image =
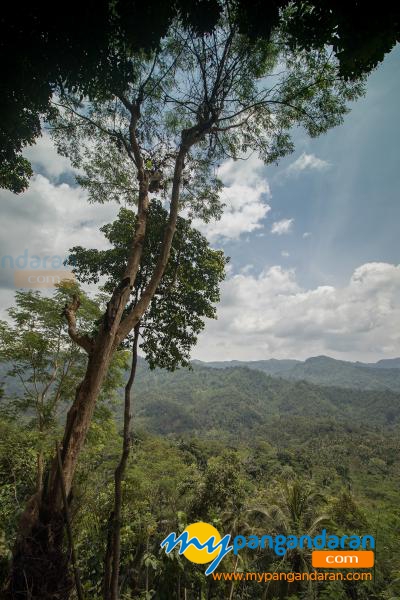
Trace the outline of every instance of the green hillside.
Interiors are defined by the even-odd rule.
[[[180,596],[170,594],[171,561],[160,552],[160,541],[171,531],[191,522],[203,521],[217,524],[219,530],[228,531],[233,527],[248,527],[250,531],[282,531],[280,522],[267,515],[271,506],[277,506],[289,519],[292,494],[300,494],[305,503],[302,525],[290,523],[290,527],[305,528],[309,513],[315,517],[327,515],[330,530],[339,534],[372,533],[379,543],[373,582],[357,582],[357,588],[346,582],[338,586],[327,584],[313,589],[313,597],[319,600],[387,600],[398,597],[399,586],[398,534],[400,523],[398,492],[400,485],[400,394],[387,389],[367,390],[317,385],[308,381],[273,377],[259,370],[240,366],[217,368],[195,364],[193,370],[183,369],[171,373],[160,370],[150,371],[145,361],[140,360],[133,392],[133,441],[124,488],[123,571],[142,581],[149,555],[152,561],[148,572],[155,587],[168,590],[167,595],[155,595],[154,599],[169,600]],[[87,597],[100,600],[107,525],[112,505],[114,470],[120,455],[123,393],[120,389],[116,400],[108,402],[112,413],[100,401],[89,433],[74,487],[74,530]],[[38,443],[42,444],[24,416],[16,421],[0,418],[0,477],[4,482],[0,503],[0,531],[4,540],[0,556],[0,580],[8,571],[8,559],[16,533],[21,507],[34,490]],[[244,570],[270,572],[280,568],[271,554],[242,553]],[[305,600],[310,597],[306,588],[303,595],[293,595],[290,589],[276,587],[270,600]],[[181,563],[180,572],[190,586],[200,578],[197,566],[187,561]],[[45,459],[50,465],[55,439],[60,439],[61,428],[58,420],[45,448]],[[4,404],[11,392],[18,394],[19,384],[12,379],[5,387]],[[231,587],[221,583],[213,598],[229,598]],[[251,600],[260,598],[260,587],[254,583],[249,590]],[[226,561],[221,568],[230,571],[235,565]],[[61,419],[65,418],[66,408],[64,404]],[[137,599],[151,596],[135,595]]]
[[[160,371],[149,371],[142,362],[135,386],[136,422],[150,431],[163,434],[172,433],[191,432],[202,435],[212,435],[213,430],[221,430],[229,434],[235,434],[245,437],[249,432],[258,433],[270,422],[271,417],[293,418],[302,417],[312,420],[329,419],[342,423],[360,424],[391,428],[400,422],[400,394],[387,390],[362,390],[320,386],[304,381],[292,381],[270,376],[262,372],[243,367],[216,369],[195,365],[192,371],[182,370],[171,373]]]
[[[292,380],[305,380],[325,386],[332,386],[365,390],[378,390],[385,389],[395,391],[400,391],[400,359],[382,360],[372,364],[336,360],[325,356],[311,357],[305,361],[287,360],[278,360],[274,359],[253,361],[228,361],[204,363],[195,363],[214,368],[224,368],[245,367],[263,372],[269,375],[281,377]]]

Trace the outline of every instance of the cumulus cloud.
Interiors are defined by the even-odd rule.
[[[279,358],[305,358],[313,355],[324,354],[349,360],[375,360],[384,356],[391,356],[400,354],[400,265],[373,262],[362,265],[355,270],[347,284],[341,287],[327,285],[305,290],[298,284],[295,271],[277,266],[268,269],[259,274],[241,273],[232,276],[223,284],[222,299],[218,312],[218,321],[208,323],[206,333],[202,335],[196,357],[206,360],[225,359],[251,360],[274,357]]]
[[[283,235],[291,232],[294,221],[293,217],[290,219],[283,219],[279,221],[277,221],[272,224],[271,231],[272,234]]]
[[[34,255],[42,258],[46,256],[58,256],[64,259],[73,245],[102,248],[107,247],[107,242],[99,229],[101,225],[114,219],[119,208],[114,204],[96,205],[88,204],[86,192],[78,187],[73,187],[65,183],[59,184],[53,183],[46,177],[40,174],[33,177],[27,191],[17,197],[7,190],[0,193],[0,200],[2,207],[2,228],[0,257],[11,256],[14,260],[26,251],[29,259]],[[0,268],[0,287],[13,288],[13,273],[9,267],[11,262],[7,259]]]
[[[311,236],[311,232],[304,232],[302,235],[303,238],[305,239]]]
[[[194,220],[194,226],[207,236],[210,241],[238,239],[243,234],[252,232],[263,228],[262,221],[271,209],[270,205],[265,201],[272,196],[268,182],[262,173],[263,163],[254,156],[245,161],[238,161],[228,160],[220,168],[218,174],[225,185],[221,193],[221,200],[225,205],[221,220],[205,224],[199,220]]]
[[[65,173],[73,173],[74,170],[69,159],[58,154],[50,136],[45,130],[42,135],[37,141],[35,145],[30,146],[24,151],[24,155],[32,164],[34,170],[47,176],[51,179],[56,178]]]
[[[287,169],[287,174],[296,174],[303,171],[308,170],[316,170],[320,171],[325,169],[330,166],[330,163],[317,157],[313,154],[308,154],[304,152],[292,163],[291,163]]]

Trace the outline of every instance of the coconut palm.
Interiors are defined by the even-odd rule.
[[[319,532],[322,526],[330,522],[329,516],[322,512],[322,507],[326,502],[324,495],[316,491],[307,481],[295,479],[290,481],[281,481],[274,490],[271,499],[271,503],[268,508],[258,507],[253,509],[253,512],[258,514],[259,519],[268,526],[270,535],[276,535],[280,534],[285,536],[294,535],[298,537],[307,535],[313,537]],[[311,557],[312,551],[309,547],[288,549],[281,560],[274,562],[270,569],[278,571],[309,572],[311,568]],[[290,592],[295,594],[298,588],[298,582],[292,582]],[[279,592],[281,597],[286,594],[287,584]],[[309,597],[313,598],[312,582],[310,582]],[[268,586],[267,584],[264,597],[267,597]]]

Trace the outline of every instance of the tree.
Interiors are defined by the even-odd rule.
[[[80,301],[76,295],[67,306],[65,312],[70,336],[88,355],[87,369],[68,414],[62,445],[63,476],[68,495],[101,387],[115,351],[143,317],[159,287],[168,264],[179,212],[185,208],[189,215],[207,219],[220,213],[219,191],[220,184],[215,174],[215,166],[226,157],[239,158],[254,150],[266,163],[275,161],[294,149],[289,130],[297,124],[314,136],[341,122],[349,102],[363,92],[362,84],[347,82],[339,77],[337,62],[331,52],[323,50],[310,52],[289,50],[284,35],[277,33],[270,42],[253,43],[241,34],[226,4],[216,30],[210,35],[200,35],[185,29],[178,21],[173,24],[168,35],[151,57],[133,57],[130,63],[133,76],[123,92],[117,85],[113,100],[91,101],[70,95],[58,102],[59,118],[52,123],[60,151],[66,153],[85,173],[79,180],[94,201],[137,199],[136,226],[122,277],[112,293],[95,333],[80,332],[76,322]],[[36,551],[35,538],[45,527],[49,544],[60,544],[60,512],[62,504],[58,469],[54,463],[45,489],[31,518],[29,530],[18,544],[13,565],[14,583],[27,575],[21,569],[28,539],[30,554]],[[169,206],[168,220],[159,243],[157,259],[146,286],[135,304],[130,304],[130,299],[140,267],[146,235],[148,215],[154,193],[160,195]],[[53,598],[57,591],[41,589],[43,582],[32,575],[32,597]],[[44,563],[52,558],[49,546],[38,560]],[[66,588],[65,573],[60,573],[59,587]]]
[[[176,0],[166,3],[161,0],[149,0],[145,3],[134,0],[120,0],[116,2],[87,0],[83,3],[72,3],[62,18],[44,3],[32,3],[22,11],[17,3],[9,3],[3,12],[0,22],[0,47],[3,60],[1,64],[3,91],[1,102],[2,122],[0,129],[0,185],[19,193],[27,187],[32,171],[30,163],[21,153],[24,147],[35,142],[41,131],[40,120],[49,118],[52,113],[51,99],[54,93],[61,94],[66,90],[76,91],[97,100],[112,95],[115,84],[122,86],[131,74],[129,62],[126,58],[126,50],[136,54],[158,47],[174,19],[180,17],[186,26],[202,33],[217,29],[224,3],[217,0]],[[281,25],[282,14],[290,6],[287,30],[294,48],[315,49],[324,45],[331,46],[339,61],[342,74],[353,79],[371,71],[393,47],[400,38],[399,6],[386,0],[378,6],[366,6],[356,0],[344,2],[313,0],[291,4],[286,0],[247,2],[243,0],[229,2],[230,13],[240,33],[256,41],[260,40],[268,41],[273,30]]]
[[[219,301],[219,285],[224,276],[225,259],[222,252],[210,249],[206,239],[196,230],[191,227],[189,221],[180,217],[177,220],[177,230],[172,243],[170,259],[159,287],[142,319],[134,327],[131,368],[124,395],[123,446],[121,456],[115,474],[114,508],[110,516],[110,526],[105,564],[104,600],[119,600],[120,542],[122,497],[122,485],[130,452],[131,394],[137,368],[139,334],[144,339],[140,345],[151,368],[163,367],[173,371],[179,364],[189,366],[190,351],[197,341],[197,336],[204,327],[204,319],[216,317],[214,304]],[[71,249],[68,259],[80,281],[98,283],[100,275],[108,277],[103,290],[111,292],[122,276],[135,229],[136,219],[133,211],[121,208],[117,221],[101,228],[109,242],[115,245],[112,249],[101,251],[95,249],[89,250],[77,247]],[[147,230],[141,262],[131,296],[131,304],[135,304],[148,283],[156,261],[159,242],[167,221],[168,214],[159,201],[153,201],[149,209]]]
[[[94,322],[101,314],[100,306],[85,295],[75,283],[67,282],[59,285],[51,298],[44,296],[38,291],[16,291],[15,305],[7,310],[12,322],[0,321],[0,361],[4,366],[4,381],[7,392],[2,400],[2,413],[8,420],[17,421],[26,426],[30,433],[30,441],[34,444],[36,455],[36,472],[35,497],[39,497],[43,491],[45,463],[52,453],[55,441],[60,432],[60,421],[62,422],[66,404],[73,400],[73,391],[82,377],[85,367],[85,355],[81,348],[73,342],[68,334],[65,320],[63,316],[63,308],[73,295],[79,292],[82,300],[79,321],[80,327],[88,331],[92,331]],[[123,383],[122,373],[126,365],[126,351],[116,353],[99,397],[109,403],[116,388]],[[19,526],[24,527],[23,520]]]
[[[306,535],[312,537],[316,535],[324,525],[330,522],[329,515],[321,510],[326,501],[324,495],[315,491],[312,484],[299,478],[289,481],[283,481],[279,483],[267,510],[259,509],[259,512],[274,529],[277,534],[302,536]],[[279,567],[287,567],[294,572],[305,572],[310,570],[312,553],[309,547],[288,549],[280,562]],[[297,593],[298,582],[291,582],[290,592]],[[275,570],[279,566],[275,564]]]
[[[147,309],[139,321],[141,342],[140,347],[151,369],[158,367],[173,370],[180,366],[190,366],[190,352],[205,324],[204,318],[216,318],[216,305],[219,300],[219,286],[224,277],[224,272],[227,261],[222,251],[211,249],[205,237],[191,226],[190,220],[178,216],[176,230],[171,247],[170,257],[162,279]],[[118,282],[122,279],[137,221],[135,214],[131,209],[121,208],[117,218],[113,223],[104,225],[101,229],[112,248],[107,250],[88,249],[78,246],[70,249],[68,263],[80,282],[98,284],[101,277],[107,279],[102,287],[103,292],[111,294]],[[156,263],[163,231],[167,224],[168,212],[155,197],[149,206],[146,233],[141,261],[131,294],[127,310],[133,309],[149,282]],[[132,339],[128,338],[128,345],[132,346]]]
[[[4,321],[0,321],[0,360],[5,366],[5,384],[11,388],[2,401],[3,407],[2,412],[13,419],[30,418],[29,426],[37,432],[37,465],[36,488],[37,493],[42,492],[45,454],[49,452],[50,443],[58,430],[60,418],[65,404],[73,399],[73,392],[82,377],[85,365],[85,356],[81,348],[72,341],[67,333],[65,320],[62,313],[64,305],[79,288],[75,284],[60,284],[53,297],[46,297],[35,291],[16,291],[15,305],[7,310],[12,320],[11,324]],[[81,293],[82,301],[82,309],[79,316],[80,327],[89,331],[93,328],[93,320],[101,314],[99,306]],[[108,398],[119,381],[118,370],[122,364],[115,361],[101,393]]]
[[[132,362],[129,377],[125,387],[124,396],[123,439],[121,456],[114,474],[114,506],[109,519],[109,527],[105,560],[105,567],[103,591],[104,596],[104,600],[118,600],[120,587],[119,577],[120,569],[121,535],[122,489],[122,485],[130,452],[131,436],[130,424],[131,422],[131,392],[136,374],[138,355],[139,323],[135,326],[132,347]]]

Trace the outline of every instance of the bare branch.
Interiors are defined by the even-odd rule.
[[[120,100],[125,107],[129,111],[131,116],[129,124],[129,131],[131,152],[132,152],[134,161],[138,171],[138,179],[140,184],[144,183],[145,177],[144,163],[141,151],[136,134],[136,128],[140,115],[140,104],[141,100],[140,98],[134,103],[131,102],[122,94],[118,96]]]

